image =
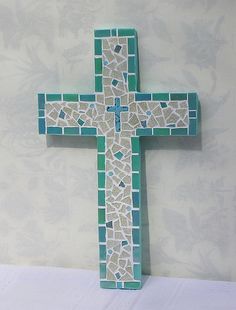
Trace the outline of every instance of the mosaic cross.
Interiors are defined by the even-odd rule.
[[[142,272],[141,261],[141,200],[140,175],[140,137],[147,136],[192,136],[197,135],[199,103],[197,93],[143,93],[139,91],[138,56],[137,35],[134,29],[95,30],[95,94],[38,94],[39,133],[51,135],[86,136],[97,136],[98,202],[98,222],[100,273],[100,284],[101,288],[140,289]]]

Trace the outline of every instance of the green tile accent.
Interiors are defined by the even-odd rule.
[[[61,96],[62,98],[61,94],[46,94],[46,100],[49,101],[61,101]]]
[[[105,224],[105,209],[103,209],[99,208],[98,211],[98,223],[101,224]]]
[[[163,101],[169,101],[169,93],[153,93],[152,96],[152,100]]]
[[[135,75],[130,75],[129,73],[128,78],[128,85],[129,91],[136,91],[136,80]]]
[[[94,35],[95,33],[95,37],[110,37],[111,33],[110,34],[110,29],[104,29],[102,30],[95,30]]]
[[[171,93],[170,96],[170,100],[187,100],[187,93]]]
[[[97,157],[97,166],[98,170],[105,170],[105,155],[103,154],[98,154]]]
[[[153,131],[153,135],[156,136],[169,136],[170,134],[170,129],[168,128],[154,128]]]
[[[101,288],[112,289],[116,288],[116,282],[114,281],[100,281],[100,286]]]
[[[133,228],[132,231],[133,244],[140,244],[140,229],[138,228]]]
[[[102,80],[102,76],[95,76],[95,92],[102,92],[103,90]]]
[[[101,188],[105,188],[105,172],[98,172],[98,187]]]
[[[76,127],[66,127],[68,128],[64,128],[64,134],[67,135],[79,135],[80,133],[80,128]]]
[[[134,279],[137,280],[141,280],[141,264],[135,264],[133,265],[134,275]]]
[[[95,55],[102,55],[102,40],[100,39],[95,39],[94,42]]]
[[[85,122],[81,119],[79,118],[77,121],[80,126],[83,126]]]
[[[171,129],[171,135],[174,136],[183,136],[188,135],[188,131],[187,128],[175,128]]]
[[[78,94],[63,94],[63,100],[69,102],[78,102]]]
[[[135,56],[129,56],[128,59],[128,72],[131,73],[135,73]]]
[[[38,94],[38,109],[44,109],[45,107],[45,94]]]
[[[124,288],[127,289],[140,289],[141,287],[141,282],[124,282]]]
[[[83,127],[85,128],[81,128],[81,135],[94,136],[96,135],[96,130],[97,132],[96,128]]]
[[[45,111],[43,110],[39,110],[38,113],[38,117],[44,117],[45,115]]]
[[[140,169],[140,156],[138,155],[132,155],[132,170],[135,171],[139,171]]]
[[[140,178],[139,173],[133,173],[132,176],[132,188],[135,189],[139,189],[140,187]]]
[[[140,144],[139,137],[132,137],[131,139],[132,149],[132,153],[139,153],[140,151]]]
[[[105,190],[98,190],[98,205],[101,206],[105,206]]]
[[[117,34],[117,30],[116,29],[112,29],[111,31],[111,35],[114,36],[118,35]]]
[[[47,134],[57,135],[61,135],[62,133],[62,128],[60,127],[47,127]]]
[[[82,95],[81,93],[80,97],[80,101],[82,101],[95,102],[96,101],[96,97],[95,94],[84,94]]]
[[[137,129],[136,130],[136,135],[141,136],[152,136],[152,129],[150,128],[139,128]]]
[[[118,29],[118,36],[135,36],[135,30],[133,29]]]
[[[106,260],[106,246],[104,245],[99,245],[99,256],[100,260]]]
[[[197,94],[195,93],[188,93],[188,100],[189,110],[196,110],[197,108]]]
[[[95,74],[102,74],[102,58],[95,58]]]
[[[141,260],[141,247],[134,246],[133,249],[133,256],[134,262],[139,262],[140,264]]]
[[[189,119],[189,135],[196,135],[197,133],[197,120],[195,119]]]
[[[128,54],[135,54],[135,39],[133,38],[128,38]]]
[[[106,264],[104,263],[100,263],[100,277],[101,279],[105,279],[106,277]]]
[[[105,152],[105,137],[103,136],[98,136],[97,139],[97,148],[98,152]]]

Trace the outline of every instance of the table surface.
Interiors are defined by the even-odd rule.
[[[149,276],[144,278],[144,284],[142,290],[136,291],[100,289],[99,282],[98,273],[94,271],[48,267],[20,267],[5,265],[0,265],[0,310],[83,310],[89,309],[98,310],[103,309],[126,310],[133,309],[152,310],[152,309],[165,310],[236,310],[236,283],[230,282],[197,280],[191,279],[173,278],[157,277]]]

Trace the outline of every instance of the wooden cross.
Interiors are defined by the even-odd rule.
[[[108,29],[104,30],[95,30],[95,94],[38,94],[39,122],[39,133],[50,135],[97,136],[98,200],[98,224],[100,268],[100,284],[102,288],[135,289],[141,288],[141,277],[142,273],[141,260],[141,215],[140,160],[140,136],[193,136],[197,134],[199,114],[199,101],[196,93],[140,93],[139,87],[137,36],[135,29]]]

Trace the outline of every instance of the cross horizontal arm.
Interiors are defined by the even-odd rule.
[[[58,135],[73,135],[96,136],[99,132],[97,120],[102,120],[104,117],[105,108],[103,102],[103,94],[88,94],[90,95],[82,94],[38,94],[39,123],[39,134]]]
[[[136,122],[135,127],[137,136],[193,136],[197,134],[199,117],[199,101],[196,93],[135,93],[133,96],[133,100],[129,104],[130,114],[131,112],[129,123],[130,126]]]

